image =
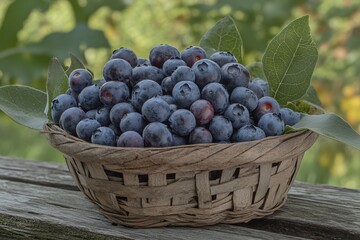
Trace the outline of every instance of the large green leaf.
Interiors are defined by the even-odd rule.
[[[34,129],[42,129],[43,125],[47,122],[47,117],[44,112],[44,110],[46,103],[46,94],[39,90],[26,86],[4,86],[0,88],[0,109],[9,116],[15,121],[21,124]]]
[[[66,92],[66,91],[69,87],[68,83],[68,79],[65,72],[57,58],[52,58],[49,65],[48,70],[48,75],[46,87],[47,91],[47,102],[46,106],[43,110],[47,115],[49,120],[51,120],[51,103],[53,99],[57,96]]]
[[[310,34],[309,21],[308,15],[295,20],[289,24],[279,33],[275,36],[269,44],[262,59],[265,74],[269,83],[271,96],[278,100],[281,105],[285,105],[289,102],[299,99],[304,96],[309,87],[312,74],[315,67],[318,56],[317,48]]]
[[[352,128],[346,121],[337,115],[333,113],[328,114],[312,115],[304,115],[300,121],[291,128],[298,129],[309,129],[319,134],[327,137],[341,142],[349,145],[355,148],[360,150],[360,135],[354,130]]]
[[[246,66],[246,68],[249,72],[252,79],[255,78],[259,78],[265,80],[266,80],[266,77],[263,70],[263,66],[262,62],[257,62],[250,64]]]
[[[229,15],[218,22],[201,37],[199,45],[205,49],[208,53],[216,51],[227,51],[232,53],[237,59],[241,64],[243,56],[243,45],[241,36],[237,27],[233,19]]]

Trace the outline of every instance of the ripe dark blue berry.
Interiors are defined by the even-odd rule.
[[[129,86],[132,75],[132,67],[129,62],[123,59],[116,58],[108,61],[105,65],[103,69],[103,76],[106,81],[119,81],[123,82]]]
[[[76,133],[78,137],[84,140],[89,142],[91,141],[91,137],[94,131],[100,127],[101,127],[100,123],[94,119],[85,118],[78,123],[76,127]]]
[[[196,127],[196,120],[194,116],[189,110],[183,109],[178,109],[171,114],[169,118],[170,127],[172,131],[176,134],[180,136],[185,136],[189,135],[192,130]]]
[[[116,144],[116,136],[113,130],[108,127],[98,127],[100,128],[96,129],[92,135],[91,140],[92,143],[97,144],[111,146],[115,146]]]
[[[101,125],[102,126],[107,126],[111,123],[110,118],[110,109],[107,107],[103,107],[96,110],[95,118]]]
[[[164,62],[163,67],[162,66],[163,71],[166,76],[171,76],[171,75],[175,70],[177,67],[182,66],[187,66],[185,62],[179,58],[171,58]]]
[[[258,127],[262,129],[265,132],[266,136],[277,136],[283,134],[285,129],[285,125],[283,121],[279,116],[278,114],[272,113],[266,113],[259,119],[258,123]]]
[[[201,89],[206,85],[210,83],[215,83],[220,82],[221,78],[221,68],[214,62],[208,59],[204,59],[197,61],[192,67],[195,73],[195,81],[196,83],[199,87]]]
[[[172,95],[172,91],[176,83],[171,77],[172,76],[167,76],[169,77],[164,78],[161,83],[161,86],[164,94]]]
[[[150,123],[144,128],[143,133],[144,145],[147,147],[162,147],[171,146],[173,142],[172,134],[166,125],[162,123],[156,122],[152,122],[154,123]]]
[[[172,73],[171,77],[175,83],[177,83],[181,81],[190,81],[195,82],[195,73],[193,69],[188,67],[189,66],[180,66]]]
[[[100,107],[102,103],[101,103],[99,95],[99,89],[97,86],[93,85],[92,85],[84,88],[80,93],[78,97],[79,101],[79,105],[86,111]]]
[[[278,102],[273,98],[268,96],[267,96],[260,98],[258,101],[258,105],[256,109],[255,108],[254,113],[253,115],[257,121],[265,114],[268,113],[272,113],[279,114],[280,110],[280,106]]]
[[[201,98],[206,100],[210,102],[214,108],[216,114],[222,114],[228,106],[229,102],[229,95],[226,89],[219,83],[210,83],[203,88],[201,92]]]
[[[136,110],[141,111],[142,106],[144,102],[153,97],[160,96],[162,95],[162,89],[160,85],[154,81],[152,80],[142,80],[134,86],[132,93],[131,99],[131,103],[135,108]]]
[[[142,137],[138,132],[132,131],[128,131],[121,134],[117,141],[117,146],[120,147],[135,147],[139,148],[140,147],[144,147],[144,141]]]
[[[134,112],[136,111],[134,107],[129,103],[127,102],[122,102],[124,103],[119,103],[113,106],[110,111],[110,119],[111,123],[118,127],[120,126],[120,122],[123,117],[126,113]]]
[[[202,125],[204,125],[210,122],[214,115],[215,110],[214,109],[212,105],[209,101],[202,99],[200,99],[196,101],[190,106],[190,111],[192,112],[195,117],[197,124]]]
[[[78,123],[86,117],[85,113],[81,108],[75,107],[71,107],[63,112],[61,115],[59,122],[59,124],[64,130],[72,135],[76,136],[76,127]]]
[[[219,141],[228,141],[233,133],[233,129],[231,121],[224,117],[225,116],[218,115],[216,116],[214,116],[209,125],[209,130],[211,133],[214,140]]]
[[[198,46],[191,46],[187,48],[181,53],[181,58],[185,63],[186,61],[187,66],[192,67],[194,63],[202,59],[205,59],[206,57],[206,53],[204,49]]]
[[[69,76],[69,85],[72,90],[77,93],[79,93],[86,87],[92,85],[93,80],[93,76],[92,75],[88,70],[84,69],[76,69],[72,71]]]
[[[134,68],[132,73],[131,86],[133,86],[135,85],[142,80],[148,79],[153,80],[159,84],[161,84],[161,83],[165,76],[162,70],[156,67],[148,65],[142,65]]]
[[[203,127],[197,127],[190,133],[189,138],[189,143],[192,144],[213,143],[213,138],[211,132],[207,129]]]
[[[265,96],[268,96],[269,94],[269,87],[268,82],[264,80],[259,78],[255,78],[250,81],[248,87],[250,89],[256,94],[259,99]]]
[[[147,100],[143,105],[141,111],[146,120],[150,122],[163,122],[167,120],[170,115],[170,107],[168,103],[164,100],[158,97],[154,97]]]
[[[150,64],[159,68],[162,68],[165,61],[172,58],[178,58],[180,57],[180,53],[179,52],[175,47],[165,44],[161,44],[152,48],[149,55]]]
[[[258,99],[256,94],[251,90],[247,88],[243,87],[237,87],[231,92],[230,101],[232,103],[239,103],[243,105],[251,112],[257,107],[258,103]]]
[[[200,91],[198,87],[194,82],[190,81],[181,81],[176,84],[173,89],[172,94],[175,100],[177,105],[181,108],[189,108],[193,102],[194,102],[200,98]]]
[[[75,99],[75,98],[70,95],[66,94],[60,94],[52,100],[51,110],[52,120],[56,123],[58,124],[61,116],[64,111],[72,107],[77,107],[77,103]]]
[[[292,109],[286,108],[281,108],[280,111],[280,116],[282,120],[283,120],[286,125],[290,125],[290,126],[294,125],[299,122],[301,118],[301,114],[298,112],[293,111]]]
[[[117,81],[109,81],[102,85],[99,92],[100,101],[105,105],[110,107],[113,106],[118,103],[128,101],[130,94],[129,89],[125,83]]]
[[[146,125],[146,122],[141,114],[137,112],[132,112],[124,114],[124,115],[120,122],[120,128],[121,132],[132,131],[139,132],[137,133],[142,134],[142,132]]]
[[[224,117],[225,117],[230,120],[234,129],[237,129],[248,124],[249,124],[250,119],[250,115],[248,110],[244,105],[237,103],[233,103],[235,104],[230,104],[224,113]]]
[[[131,49],[122,47],[118,49],[113,51],[111,58],[111,59],[115,59],[117,58],[126,60],[133,68],[137,66],[137,57],[135,53]]]
[[[242,65],[238,63],[228,63],[224,65],[223,65],[221,69],[221,82],[228,90],[230,93],[234,88],[239,87],[248,87],[249,83],[250,75],[247,69]]]
[[[229,52],[219,51],[212,54],[209,59],[215,62],[221,67],[226,64],[229,63],[237,63],[237,60],[233,54]]]
[[[253,141],[262,139],[266,137],[265,132],[260,128],[250,124],[251,125],[246,125],[242,127],[236,131],[235,132],[232,137],[233,142],[242,142]]]

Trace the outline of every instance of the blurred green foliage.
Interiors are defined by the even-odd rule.
[[[309,0],[287,1],[276,0],[272,1],[261,0],[243,1],[219,0],[176,0],[172,1],[162,0],[110,0],[106,1],[94,0],[26,0],[1,0],[0,8],[0,85],[15,84],[24,84],[44,90],[47,73],[47,66],[51,57],[56,55],[65,66],[69,64],[68,53],[71,52],[80,57],[94,73],[96,79],[101,79],[102,67],[109,57],[113,49],[123,46],[133,49],[139,57],[147,57],[151,48],[160,43],[167,43],[176,47],[181,51],[189,45],[197,45],[201,36],[222,17],[232,15],[242,35],[244,47],[244,63],[247,65],[260,60],[269,40],[276,35],[287,22],[305,14],[309,14],[312,34],[318,45],[320,55],[312,80],[314,87],[317,91],[325,109],[342,116],[360,133],[360,20],[360,0],[313,1]],[[360,152],[337,142],[320,137],[316,144],[306,153],[297,180],[360,188]],[[39,133],[16,124],[0,112],[0,155],[12,156],[36,160],[64,162],[60,152],[51,148],[44,137]]]

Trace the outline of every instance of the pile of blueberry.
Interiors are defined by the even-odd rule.
[[[52,120],[69,133],[91,143],[104,145],[124,147],[160,147],[190,144],[211,143],[223,143],[259,140],[268,136],[276,136],[284,133],[285,125],[292,125],[300,120],[301,114],[288,108],[281,108],[276,100],[268,95],[269,87],[267,82],[259,78],[251,79],[248,71],[231,53],[222,51],[216,52],[207,59],[204,49],[198,46],[190,46],[181,53],[175,48],[169,45],[163,44],[153,47],[149,55],[149,60],[138,58],[134,52],[126,47],[114,51],[110,60],[103,66],[103,78],[95,82],[92,75],[87,69],[75,69],[69,76],[69,88],[67,92],[56,97],[52,102]]]

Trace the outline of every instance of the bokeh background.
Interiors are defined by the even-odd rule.
[[[139,57],[147,58],[151,47],[161,43],[166,43],[175,46],[181,51],[190,45],[198,45],[198,41],[206,31],[224,16],[231,15],[235,20],[243,39],[245,53],[244,57],[246,65],[260,60],[270,39],[277,34],[286,23],[305,14],[310,15],[310,25],[313,37],[317,43],[319,51],[319,59],[312,80],[326,111],[337,113],[348,121],[356,131],[360,131],[360,0],[343,0],[325,1],[307,0],[289,1],[275,0],[271,1],[261,0],[242,1],[222,0],[109,0],[105,1],[97,0],[0,0],[0,86],[11,84],[22,84],[45,90],[48,62],[53,55],[59,58],[64,65],[69,64],[68,53],[71,52],[81,58],[94,73],[97,79],[101,79],[102,67],[114,49],[124,46],[133,49]],[[360,188],[360,151],[331,140],[320,137],[317,142],[305,155],[297,180],[309,182],[335,185],[353,188]],[[0,112],[0,155],[41,161],[64,162],[61,153],[51,147],[40,133],[17,124]]]

